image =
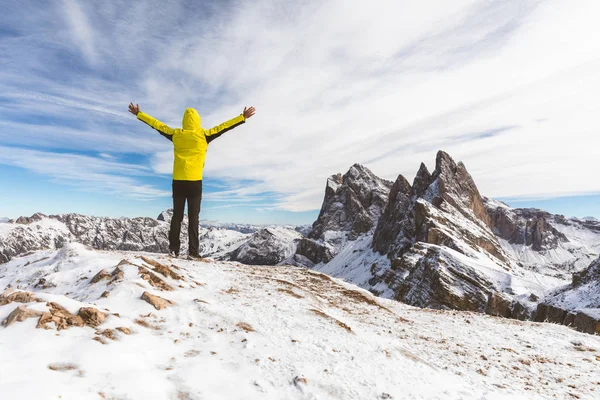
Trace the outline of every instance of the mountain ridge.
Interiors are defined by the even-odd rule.
[[[433,173],[422,162],[412,184],[401,174],[392,182],[378,177],[365,166],[356,163],[344,174],[335,174],[327,179],[323,204],[311,230],[299,228],[237,227],[245,233],[216,227],[202,230],[201,253],[217,259],[237,261],[248,264],[286,264],[311,268],[350,281],[378,295],[421,307],[468,310],[521,319],[534,319],[538,306],[550,292],[569,283],[571,276],[588,267],[600,254],[600,222],[590,219],[567,218],[537,209],[514,209],[501,202],[482,196],[464,164],[455,162],[449,154],[439,151],[436,156]],[[11,235],[0,235],[0,262],[34,249],[59,247],[71,240],[77,240],[98,249],[166,252],[169,215],[167,210],[156,219],[107,219],[70,214],[47,217],[41,214],[20,218],[15,227],[32,226],[32,230],[18,229]]]

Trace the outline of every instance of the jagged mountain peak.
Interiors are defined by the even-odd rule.
[[[364,178],[368,177],[375,177],[375,175],[370,169],[363,165],[359,163],[354,163],[349,169],[344,176],[344,178],[366,179]]]
[[[354,164],[344,175],[336,174],[329,177],[327,181],[324,200],[318,219],[314,223],[310,238],[315,239],[321,238],[326,231],[347,231],[353,237],[367,232],[374,227],[382,213],[387,201],[392,182],[378,177],[366,167],[360,164]]]
[[[418,171],[413,181],[413,194],[418,197],[422,197],[425,192],[431,183],[432,181],[432,176],[425,164],[422,162]]]

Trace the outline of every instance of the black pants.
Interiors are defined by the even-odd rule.
[[[186,200],[188,205],[188,218],[189,224],[188,228],[189,240],[189,255],[198,256],[199,248],[199,216],[201,207],[202,193],[202,181],[185,181],[173,180],[172,189],[173,187],[173,207],[174,211],[171,223],[169,235],[169,249],[179,254],[181,244],[180,240],[181,226],[184,214]]]

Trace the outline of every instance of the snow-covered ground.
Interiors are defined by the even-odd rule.
[[[491,399],[600,398],[600,337],[579,333],[563,326],[510,320],[463,312],[417,309],[394,301],[377,298],[364,290],[314,271],[293,267],[256,267],[224,262],[193,262],[147,253],[93,251],[78,244],[70,244],[58,251],[42,251],[10,261],[0,267],[0,291],[9,288],[33,292],[42,302],[24,304],[29,309],[47,312],[49,300],[76,314],[81,307],[95,307],[109,315],[98,327],[72,327],[57,332],[51,322],[46,329],[36,329],[37,317],[0,328],[0,398],[7,399],[426,399]],[[140,298],[145,291],[176,303],[158,311]],[[90,282],[102,268],[112,273],[119,263],[123,275]],[[6,318],[20,303],[0,305],[0,321]]]

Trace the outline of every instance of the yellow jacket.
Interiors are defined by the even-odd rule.
[[[197,111],[192,108],[187,108],[184,113],[182,123],[182,128],[171,128],[160,121],[140,111],[136,117],[158,131],[173,142],[174,150],[173,180],[195,181],[202,180],[203,171],[207,149],[210,142],[224,133],[244,123],[245,119],[243,114],[210,129],[206,130],[201,127],[201,119]]]

